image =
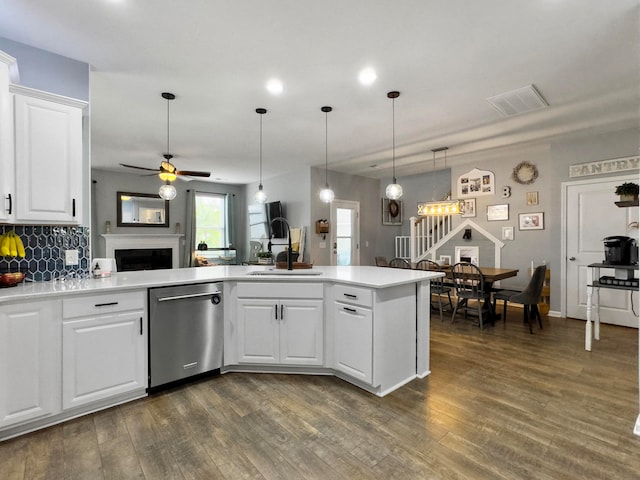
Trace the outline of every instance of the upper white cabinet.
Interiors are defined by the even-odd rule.
[[[77,224],[82,221],[83,189],[82,109],[87,103],[18,86],[12,85],[10,91],[13,97],[14,154],[15,179],[13,191],[5,197],[5,210],[3,214],[8,217],[8,221],[16,223],[40,223]]]
[[[17,64],[14,58],[0,51],[0,170],[2,174],[0,178],[0,222],[6,222],[11,218],[10,207],[14,190],[14,164],[13,141],[13,112],[12,99],[9,90],[9,85],[13,82],[17,82]]]

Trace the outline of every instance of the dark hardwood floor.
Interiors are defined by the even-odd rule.
[[[591,352],[584,351],[584,322],[570,319],[543,318],[544,329],[531,336],[521,319],[521,311],[512,310],[507,321],[481,331],[463,320],[441,323],[436,313],[432,326],[431,353],[432,374],[380,399],[334,377],[232,373],[191,384],[24,436],[0,443],[0,479],[217,479],[629,479],[640,479],[640,438],[631,433],[638,411],[638,331],[604,324],[601,337]]]

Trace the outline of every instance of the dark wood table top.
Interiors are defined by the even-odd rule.
[[[517,276],[519,269],[507,268],[485,267],[479,267],[482,273],[485,282],[493,283],[493,282],[508,278]],[[451,275],[451,266],[442,267],[448,277],[452,276]]]

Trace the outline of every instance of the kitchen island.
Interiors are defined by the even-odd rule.
[[[429,375],[429,350],[430,280],[441,273],[373,267],[315,267],[310,270],[284,271],[255,266],[221,266],[217,267],[127,272],[116,273],[110,278],[68,280],[64,282],[26,283],[0,291],[0,393],[0,440],[97,410],[145,396],[148,388],[147,288],[223,281],[224,331],[224,365],[221,372],[240,371],[335,375],[379,396],[383,396],[412,380]]]

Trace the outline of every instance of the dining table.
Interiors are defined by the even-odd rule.
[[[481,267],[480,268],[483,278],[485,290],[491,291],[495,282],[505,279],[517,276],[519,270],[514,268],[492,267]],[[490,319],[493,322],[500,319],[501,315],[493,311],[493,309],[490,304],[492,299],[486,299],[483,306],[489,313]],[[451,265],[447,265],[441,267],[448,279],[452,279]]]

